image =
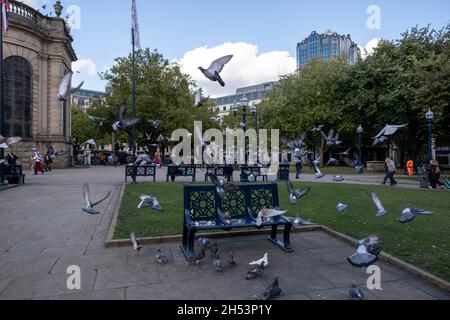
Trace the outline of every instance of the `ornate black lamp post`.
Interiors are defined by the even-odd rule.
[[[242,128],[244,132],[243,143],[245,164],[242,168],[241,173],[241,183],[245,183],[249,182],[248,173],[247,175],[248,167],[248,156],[246,144],[246,138],[245,134],[247,130],[247,109],[249,105],[249,101],[244,95],[242,99],[240,101],[240,105],[242,109]],[[232,107],[232,111],[236,117],[238,115],[239,107],[236,103]]]
[[[425,116],[428,121],[428,145],[429,147],[428,152],[428,156],[429,162],[428,166],[430,166],[430,163],[433,159],[432,140],[432,125],[435,115],[430,109],[425,115]]]

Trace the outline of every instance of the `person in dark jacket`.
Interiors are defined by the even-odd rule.
[[[437,160],[432,160],[430,163],[431,167],[430,172],[430,189],[436,189],[438,184],[440,186],[441,190],[444,190],[444,186],[443,184],[440,180],[441,174],[442,172],[439,166],[439,164]]]
[[[13,152],[9,152],[5,158],[6,161],[8,165],[13,166],[11,165],[15,165],[17,164],[17,160],[18,158]]]
[[[45,172],[51,172],[52,170],[51,166],[53,162],[52,155],[53,154],[49,151],[46,152],[44,159],[45,168]]]
[[[296,147],[294,154],[294,159],[296,167],[296,179],[300,179],[300,176],[302,172],[303,166],[302,161],[302,157],[301,150],[297,148]]]

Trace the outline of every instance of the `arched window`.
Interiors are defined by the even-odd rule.
[[[24,138],[32,138],[31,129],[32,93],[32,69],[30,63],[24,58],[17,56],[13,56],[4,60],[4,125],[5,123],[4,133],[7,137],[18,136]]]

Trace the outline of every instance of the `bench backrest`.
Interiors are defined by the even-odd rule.
[[[135,176],[133,175],[140,176],[154,176],[156,173],[156,166],[142,166],[144,167],[138,166],[126,166],[126,176]]]
[[[257,214],[263,208],[279,208],[278,187],[276,183],[266,183],[264,184],[245,184],[239,186],[239,191],[227,194],[227,198],[224,204],[227,211],[231,216],[232,219],[245,219],[249,216],[247,208],[250,208],[253,214]],[[220,200],[214,185],[194,185],[186,184],[184,188],[184,206],[191,214],[192,221],[214,221],[218,219],[216,207]]]
[[[169,166],[168,168],[167,175],[170,176],[195,176],[196,172],[196,166]]]

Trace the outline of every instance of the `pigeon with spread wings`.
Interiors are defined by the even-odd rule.
[[[113,123],[112,127],[114,132],[118,132],[118,131],[126,128],[131,127],[139,122],[139,119],[127,118],[125,118],[125,116],[127,109],[125,105],[121,105],[119,111],[119,120]]]
[[[0,135],[0,149],[5,149],[9,148],[9,146],[17,143],[21,141],[23,139],[20,137],[14,137],[6,138]]]
[[[385,211],[385,209],[376,193],[372,192],[370,192],[369,195],[374,203],[378,210],[377,217],[385,217],[390,214],[389,213],[386,209]]]
[[[226,87],[224,82],[220,76],[220,74],[224,67],[233,57],[233,55],[227,55],[212,62],[208,69],[205,69],[201,67],[199,67],[200,71],[205,75],[205,77],[214,82],[219,82],[219,83],[222,87]]]
[[[80,91],[81,87],[83,86],[84,82],[81,82],[78,87],[71,89],[71,84],[73,73],[74,72],[68,72],[63,78],[60,84],[59,88],[59,92],[57,97],[59,101],[67,101],[67,98],[68,94],[73,94],[79,91]]]
[[[310,192],[310,188],[306,187],[308,188],[295,189],[293,183],[290,181],[286,181],[287,187],[289,192],[290,200],[290,201],[292,205],[296,205],[298,201],[299,200]]]
[[[83,188],[83,195],[87,205],[86,207],[81,210],[89,214],[94,215],[100,214],[101,213],[94,209],[95,207],[103,202],[107,199],[108,199],[111,194],[111,192],[107,192],[109,193],[103,198],[101,200],[94,203],[90,200],[90,194],[89,185],[84,183]]]

